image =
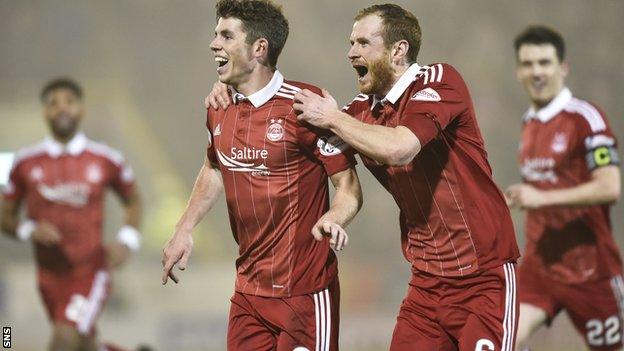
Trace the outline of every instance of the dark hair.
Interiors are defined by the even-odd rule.
[[[416,63],[421,44],[421,29],[417,18],[409,11],[395,4],[378,4],[363,9],[359,11],[355,18],[356,21],[361,19],[369,15],[378,15],[383,21],[383,27],[382,37],[387,48],[389,48],[395,43],[401,40],[406,40],[409,44],[409,49],[407,55],[409,63]]]
[[[560,62],[563,62],[565,55],[565,44],[562,35],[557,31],[549,27],[541,25],[534,25],[528,27],[524,30],[515,38],[514,47],[517,55],[522,45],[527,44],[533,44],[537,45],[546,44],[550,44],[555,47],[557,56]]]
[[[286,42],[289,32],[289,24],[282,11],[281,6],[275,4],[269,0],[220,0],[216,5],[217,20],[220,18],[238,18],[242,23],[242,27],[246,34],[246,43],[252,45],[258,38],[265,38],[268,42],[268,59],[269,63],[272,67],[276,66],[280,54]]]
[[[81,86],[75,81],[70,78],[60,77],[62,78],[56,78],[46,83],[41,91],[40,96],[41,101],[45,102],[49,94],[53,91],[59,89],[66,89],[72,92],[78,99],[82,99],[83,93]]]

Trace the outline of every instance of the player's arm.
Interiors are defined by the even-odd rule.
[[[302,113],[297,118],[318,127],[330,130],[359,152],[381,163],[393,166],[407,165],[421,151],[421,144],[417,136],[405,126],[388,127],[364,123],[339,110],[336,100],[324,89],[322,97],[308,90],[303,90],[294,97],[297,102],[292,106]]]
[[[338,251],[348,244],[348,237],[344,229],[348,225],[358,212],[362,205],[362,193],[357,173],[353,167],[349,169],[333,174],[330,178],[336,190],[329,209],[317,222],[312,229],[312,233],[316,240],[323,240],[324,235],[330,237],[330,243],[331,247]]]
[[[2,206],[0,216],[0,226],[4,234],[12,238],[17,239],[17,231],[19,223],[19,201],[4,199],[2,202]]]
[[[2,206],[0,210],[0,228],[4,234],[12,238],[24,241],[32,241],[45,246],[53,246],[59,243],[61,239],[61,234],[57,228],[52,224],[44,220],[37,221],[27,218],[20,220],[19,215],[19,211],[26,192],[25,184],[22,181],[24,178],[17,163],[12,168],[9,178],[9,182],[4,190],[3,197]]]
[[[107,246],[107,251],[109,264],[114,268],[118,268],[126,262],[130,256],[131,252],[135,252],[139,250],[140,246],[140,236],[139,229],[142,212],[142,205],[137,187],[133,184],[125,193],[122,199],[122,204],[124,212],[124,224],[117,234],[116,241]]]
[[[163,266],[162,283],[165,284],[170,277],[176,284],[179,280],[172,271],[175,264],[177,263],[180,270],[185,270],[193,246],[192,231],[199,222],[201,221],[217,200],[223,188],[223,183],[216,165],[211,164],[210,160],[207,157],[197,177],[186,208],[183,214],[177,224],[173,235],[164,247],[162,262]]]
[[[528,184],[520,184],[512,185],[507,191],[507,197],[511,208],[534,209],[549,206],[581,206],[605,204],[613,203],[619,199],[621,191],[621,178],[620,171],[617,165],[611,165],[598,168],[592,171],[590,180],[577,186],[563,189],[545,190],[540,190]]]

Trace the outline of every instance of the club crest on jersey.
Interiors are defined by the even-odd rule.
[[[553,139],[551,146],[552,151],[556,153],[563,153],[567,148],[567,136],[565,133],[561,132],[560,133],[556,133]]]
[[[432,101],[434,102],[441,101],[441,98],[439,94],[434,89],[430,88],[426,88],[426,89],[421,90],[414,94],[411,98],[411,100],[420,101]]]
[[[92,164],[87,167],[86,174],[86,178],[88,182],[93,183],[99,183],[102,179],[102,171],[100,167],[96,164]]]
[[[333,156],[339,154],[343,151],[348,148],[348,144],[343,141],[340,137],[335,135],[330,137],[323,137],[319,138],[317,142],[317,146],[322,156]]]
[[[271,123],[267,129],[266,137],[271,141],[278,141],[282,139],[284,135],[284,128],[282,124],[284,123],[284,120],[280,118],[281,119],[271,119]]]

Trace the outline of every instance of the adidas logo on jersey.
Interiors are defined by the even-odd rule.
[[[221,135],[221,126],[222,125],[218,124],[214,131],[214,136],[218,136]]]
[[[426,88],[426,89],[421,90],[416,93],[412,96],[411,100],[420,101],[432,101],[434,102],[441,101],[441,97],[440,96],[434,89],[430,88]]]

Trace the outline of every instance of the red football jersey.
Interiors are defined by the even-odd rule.
[[[445,64],[435,64],[422,67],[415,63],[401,76],[383,100],[360,94],[345,109],[347,113],[366,123],[391,127],[406,126],[418,137],[422,146],[421,152],[407,166],[395,167],[380,164],[361,154],[364,164],[393,196],[400,209],[400,219],[404,255],[412,264],[414,272],[420,271],[441,276],[462,276],[492,268],[517,259],[519,255],[512,222],[503,194],[495,184],[468,90],[461,76],[452,66]]]
[[[121,153],[105,145],[90,140],[80,132],[66,145],[61,144],[50,138],[36,145],[22,150],[17,153],[4,194],[5,199],[17,201],[25,200],[27,217],[35,221],[45,220],[56,226],[62,235],[61,244],[50,247],[35,245],[36,258],[40,270],[62,273],[78,273],[102,268],[106,265],[102,237],[103,203],[105,189],[110,186],[123,198],[129,195],[134,184],[134,175]]]
[[[574,98],[569,89],[565,88],[545,107],[537,111],[531,109],[525,114],[519,156],[519,160],[523,181],[543,190],[560,189],[574,187],[590,180],[592,171],[599,167],[618,164],[617,145],[616,139],[603,113],[595,106],[583,100]],[[525,226],[526,243],[525,264],[537,264],[545,274],[564,282],[577,283],[601,277],[609,277],[621,273],[621,261],[618,248],[613,239],[610,218],[610,204],[578,207],[552,207],[528,211]]]
[[[239,246],[239,257],[236,262],[237,273],[236,292],[269,297],[285,297],[301,295],[323,290],[335,279],[337,272],[336,256],[330,248],[328,240],[315,241],[311,233],[312,226],[329,208],[328,176],[355,166],[353,154],[341,153],[344,145],[337,143],[335,138],[326,132],[299,124],[292,106],[295,93],[304,87],[320,93],[320,89],[304,83],[286,81],[277,70],[268,85],[246,98],[237,92],[233,96],[234,104],[225,111],[208,109],[207,126],[211,135],[211,144],[208,149],[208,156],[211,162],[218,165],[222,175],[233,235]]]

